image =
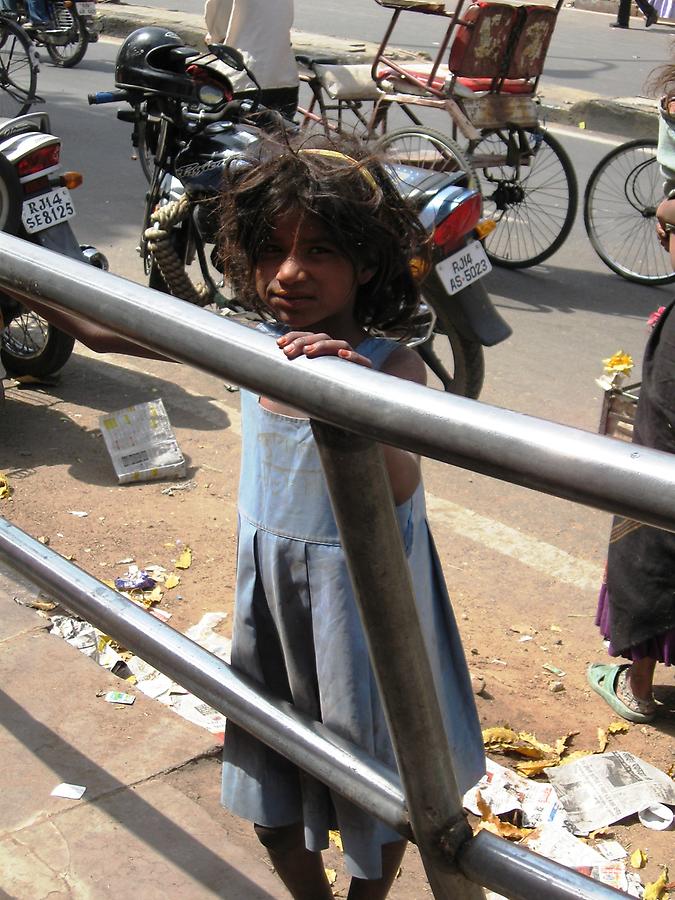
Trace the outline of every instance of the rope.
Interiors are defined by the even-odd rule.
[[[212,288],[205,283],[193,284],[185,269],[185,265],[179,257],[173,245],[171,238],[173,228],[185,220],[190,215],[190,202],[185,194],[179,199],[158,207],[151,213],[150,226],[143,235],[148,249],[168,289],[172,295],[201,307],[205,306],[212,301]]]

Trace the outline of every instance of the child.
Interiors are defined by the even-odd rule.
[[[425,368],[417,355],[405,346],[371,335],[376,330],[408,322],[419,299],[408,260],[426,246],[426,235],[398,196],[379,164],[357,160],[334,149],[294,149],[285,146],[248,170],[238,166],[226,184],[222,250],[225,272],[238,294],[261,310],[270,321],[263,325],[290,364],[300,357],[336,356],[350,363],[424,384]],[[285,404],[243,391],[237,592],[231,664],[395,769],[394,757],[309,420]],[[346,864],[353,877],[349,899],[386,897],[406,846],[399,835],[315,781],[237,726],[228,721],[224,751],[222,803],[251,822],[280,876],[296,900],[332,898],[319,851],[328,846],[328,829],[340,828]],[[439,698],[455,760],[460,791],[468,789],[483,773],[484,753],[464,656],[426,520],[419,459],[410,452],[386,446],[384,453]]]

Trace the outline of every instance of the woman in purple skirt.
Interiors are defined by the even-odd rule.
[[[609,543],[606,583],[601,589],[596,621],[604,638],[609,640],[609,654],[630,660],[622,664],[591,664],[587,673],[589,684],[622,717],[633,722],[645,723],[653,720],[658,712],[652,690],[656,664],[675,665],[675,534],[619,517],[614,520]],[[675,300],[662,313],[654,326],[645,352],[642,383],[632,442],[675,454]]]

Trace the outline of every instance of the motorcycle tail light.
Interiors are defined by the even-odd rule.
[[[433,233],[434,244],[442,250],[447,251],[452,250],[460,242],[463,237],[474,229],[481,215],[482,202],[480,194],[474,193],[453,208],[449,214],[435,229]]]
[[[61,185],[72,190],[80,186],[83,182],[83,177],[81,173],[72,171],[64,172],[60,179]]]
[[[20,178],[35,174],[47,169],[50,169],[58,165],[60,156],[60,144],[56,143],[45,147],[42,147],[28,154],[19,160],[17,167],[18,173]]]

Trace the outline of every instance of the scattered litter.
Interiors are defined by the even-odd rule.
[[[528,642],[533,640],[533,637],[530,635],[522,635],[518,640],[518,642],[525,643],[523,642]]]
[[[96,629],[88,623],[68,616],[55,616],[51,618],[52,626],[50,633],[62,638],[85,654],[98,662],[99,658],[98,647],[98,634]]]
[[[675,805],[675,784],[666,774],[626,751],[614,751],[606,753],[591,755],[562,766],[545,770],[572,825],[576,834],[587,834],[592,830],[606,826],[657,803]]]
[[[0,500],[11,499],[12,489],[9,482],[7,477],[4,473],[0,473]]]
[[[474,828],[474,833],[485,830],[497,835],[508,840],[519,841],[531,834],[531,830],[526,828],[516,826],[509,822],[500,820],[492,810],[479,791],[476,796],[478,809],[481,817],[480,820]]]
[[[496,816],[516,810],[521,811],[523,826],[531,828],[553,821],[560,816],[561,810],[556,793],[551,784],[531,781],[487,757],[486,762],[486,773],[477,784],[464,795],[463,802],[464,807],[479,816],[478,794],[480,794]]]
[[[19,605],[45,612],[49,612],[56,608],[58,604],[52,601],[42,600],[38,598],[30,598],[23,600],[16,596],[12,599]]]
[[[136,699],[135,695],[117,691],[108,691],[103,696],[103,698],[106,702],[127,705],[133,705]]]
[[[197,481],[191,480],[186,482],[169,485],[161,490],[161,494],[169,496],[173,496],[176,492],[190,491],[197,488]]]
[[[119,560],[114,564],[119,565],[126,565],[134,563],[135,561],[134,557],[129,557],[122,559]]]
[[[565,829],[561,824],[549,823],[542,826],[535,835],[526,841],[526,845],[532,850],[548,858],[568,867],[574,868],[606,865],[607,861],[595,848],[591,847]]]
[[[496,658],[492,658],[490,662],[494,664],[505,666],[507,665],[507,661],[494,657]]]
[[[128,571],[124,575],[114,579],[114,583],[116,588],[121,591],[130,591],[139,590],[144,591],[151,590],[156,586],[157,582],[145,569],[141,570],[135,565],[129,567]]]
[[[335,884],[337,877],[337,873],[335,869],[329,868],[325,868],[325,872],[328,883],[331,885]]]
[[[84,511],[74,510],[68,510],[68,513],[76,517],[81,518],[88,517],[88,512]]]
[[[658,879],[654,882],[646,884],[644,890],[643,900],[661,900],[665,898],[668,887],[668,868],[664,867]]]
[[[669,829],[672,825],[675,817],[673,811],[667,806],[661,803],[657,803],[647,807],[638,812],[638,817],[641,823],[646,827],[650,829],[659,831]]]
[[[198,624],[191,627],[185,632],[186,636],[221,659],[229,663],[231,651],[231,640],[219,634],[215,631],[219,624],[227,618],[227,612],[211,612],[205,614]]]
[[[561,681],[552,681],[549,686],[549,691],[553,693],[559,693],[565,691],[565,684]]]
[[[336,848],[339,852],[343,852],[343,845],[340,832],[339,830],[329,830],[329,840]]]
[[[192,552],[190,547],[185,547],[178,558],[175,563],[175,568],[184,570],[190,568],[192,561]]]
[[[595,847],[605,858],[614,861],[619,861],[625,859],[628,854],[624,847],[617,840],[605,840],[597,843]]]
[[[542,668],[547,671],[559,677],[562,677],[566,675],[566,672],[556,666],[548,662],[543,664]]]
[[[100,428],[120,484],[170,477],[181,478],[185,476],[186,462],[178,446],[161,398],[117,411],[99,418]]]
[[[180,576],[173,573],[167,575],[164,579],[164,587],[168,590],[172,589],[180,584]]]
[[[483,695],[485,688],[485,679],[480,675],[471,671],[470,677],[473,693],[476,695]]]
[[[635,869],[641,869],[645,867],[648,861],[648,855],[644,850],[637,848],[630,856],[630,864]]]
[[[65,799],[78,800],[82,798],[86,790],[87,787],[68,783],[61,783],[54,788],[51,793],[51,796],[57,797]]]

